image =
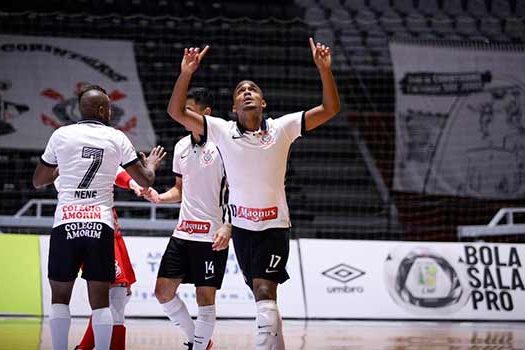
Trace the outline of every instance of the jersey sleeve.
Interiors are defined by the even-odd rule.
[[[218,145],[219,145],[224,137],[228,131],[228,122],[220,118],[216,117],[208,116],[204,116],[204,135],[205,139],[210,141]]]
[[[304,118],[305,112],[303,111],[293,113],[284,115],[274,121],[284,130],[284,131],[291,141],[293,141],[299,137],[304,135],[305,131],[305,123]]]
[[[138,159],[136,151],[128,137],[122,132],[118,131],[120,133],[121,139],[121,160],[120,164],[124,169],[136,163],[139,159]]]
[[[54,132],[48,141],[44,152],[41,157],[41,162],[45,165],[51,167],[57,167],[58,165],[57,159],[56,156],[56,152],[57,132]]]
[[[181,147],[181,143],[180,141],[174,146],[173,159],[172,170],[175,175],[178,176],[182,177],[182,172],[180,164],[180,161],[183,147]]]

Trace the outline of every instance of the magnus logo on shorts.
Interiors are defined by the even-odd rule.
[[[178,232],[179,231],[186,232],[190,234],[205,234],[209,233],[211,224],[207,222],[196,221],[184,220],[177,227]]]
[[[254,222],[265,221],[275,219],[278,217],[278,210],[277,206],[265,208],[252,208],[241,206],[237,206],[232,204],[231,207],[233,216],[239,218],[246,219]]]

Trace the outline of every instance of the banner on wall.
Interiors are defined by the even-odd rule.
[[[155,135],[149,117],[137,71],[132,42],[126,41],[49,37],[41,37],[6,35],[0,35],[0,65],[2,69],[0,75],[0,148],[35,149],[43,149],[52,132],[61,126],[77,122],[80,118],[77,98],[80,87],[87,83],[100,85],[106,90],[112,101],[112,117],[111,124],[126,133],[137,150],[149,150],[155,145]]]
[[[154,294],[156,280],[161,258],[169,241],[169,237],[125,237],[126,244],[135,273],[137,281],[132,287],[132,296],[126,308],[126,316],[157,317],[165,316]],[[236,259],[232,243],[230,243],[226,272],[221,290],[217,292],[216,299],[217,317],[255,317],[255,303],[252,293],[246,285]],[[279,303],[280,311],[283,317],[298,318],[305,318],[304,301],[299,264],[298,246],[297,241],[290,241],[290,255],[287,267],[288,271],[292,278],[279,287]],[[84,280],[78,278],[75,284],[71,302],[71,314],[75,316],[86,316],[92,314],[88,303],[86,286]],[[183,283],[178,289],[179,295],[186,304],[191,315],[196,317],[198,309],[195,299],[195,287]],[[47,282],[47,264],[49,245],[49,236],[41,236],[41,265],[42,279]],[[43,282],[43,295],[44,315],[49,315],[50,299],[50,292],[48,283]]]
[[[525,116],[525,71],[523,67],[525,52],[521,46],[430,43],[391,42],[390,49],[394,69],[396,101],[396,147],[394,181],[394,189],[400,191],[491,199],[516,199],[525,197]]]
[[[299,239],[303,267],[307,314],[308,318],[434,319],[453,320],[525,320],[525,244],[509,244],[449,243],[317,240]]]
[[[2,286],[0,296],[0,314],[9,315],[31,315],[42,316],[42,302],[40,268],[39,237],[34,235],[20,234],[0,234],[0,271],[0,279]]]

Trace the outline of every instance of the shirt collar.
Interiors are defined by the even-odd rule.
[[[200,142],[198,142],[194,139],[193,134],[190,133],[190,138],[192,146],[200,146],[202,147],[206,142],[206,137],[204,135],[200,135]]]
[[[264,132],[268,131],[267,130],[267,123],[265,118],[263,117],[261,121],[260,130]],[[240,134],[243,134],[248,131],[243,127],[241,123],[237,120],[236,124]]]
[[[105,123],[98,119],[94,118],[83,118],[76,123],[79,124],[86,124],[84,123],[94,124],[107,125],[105,126],[109,125]]]

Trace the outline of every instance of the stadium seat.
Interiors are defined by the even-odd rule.
[[[419,0],[418,7],[419,12],[420,12],[425,15],[432,16],[440,12],[440,10],[438,0]]]
[[[491,5],[491,13],[495,16],[502,19],[505,19],[511,15],[511,9],[510,4],[508,0],[492,0]]]
[[[479,18],[484,16],[488,13],[485,0],[467,0],[467,12],[468,12],[475,17]]]
[[[458,0],[443,0],[443,3],[442,8],[445,13],[451,16],[457,16],[463,14],[464,10],[462,3],[462,1]]]
[[[477,22],[474,18],[473,18],[469,16],[463,15],[456,18],[456,28],[458,33],[466,36],[470,36],[474,34],[478,33]]]

